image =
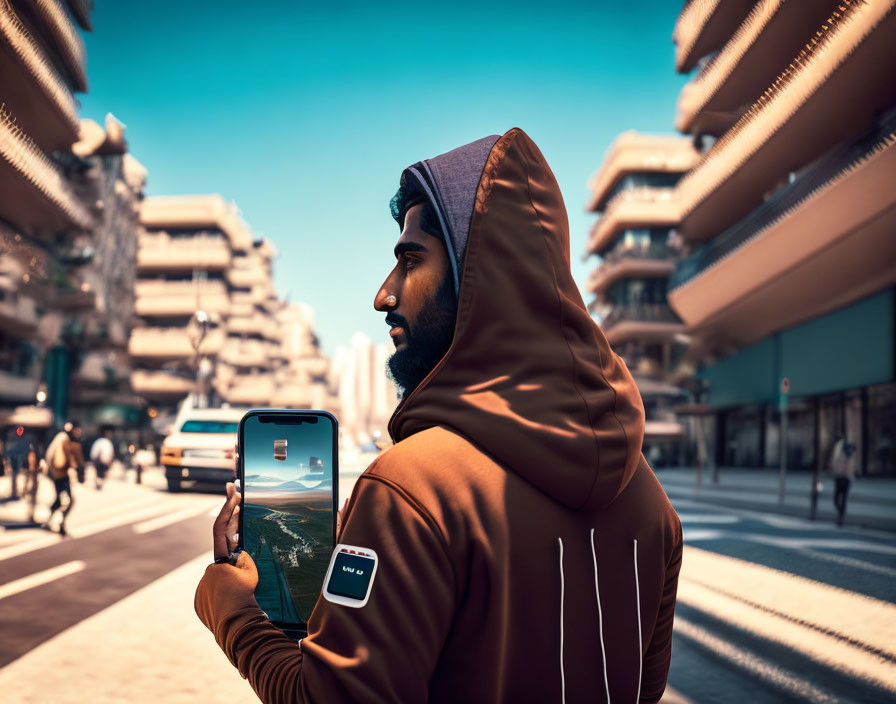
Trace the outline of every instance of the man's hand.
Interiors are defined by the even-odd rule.
[[[254,594],[258,581],[258,572],[248,552],[242,551],[235,565],[225,564],[213,564],[208,566],[204,575],[198,586],[194,601],[194,607],[199,618],[217,637],[216,628],[229,616],[239,609],[249,606],[257,606]],[[227,500],[213,525],[213,546],[215,559],[228,556],[237,544],[237,537],[240,494],[233,483],[227,483]]]

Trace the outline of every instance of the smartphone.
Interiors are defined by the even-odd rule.
[[[298,639],[307,635],[307,622],[320,594],[335,545],[338,487],[337,420],[331,413],[320,410],[257,409],[248,412],[240,421],[238,431],[238,477],[241,494],[238,545],[251,555],[258,569],[259,580],[255,593],[256,601],[271,621],[289,635]]]

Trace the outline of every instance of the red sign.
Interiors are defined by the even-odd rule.
[[[782,381],[781,386],[782,393],[786,394],[787,393],[789,392],[790,386],[789,378],[785,377]]]

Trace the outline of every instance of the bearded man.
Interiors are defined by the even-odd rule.
[[[587,312],[570,272],[567,216],[557,183],[542,154],[525,133],[515,128],[502,136],[491,136],[406,168],[391,209],[402,231],[394,250],[397,263],[376,295],[373,307],[385,314],[396,350],[388,365],[403,395],[388,427],[394,442],[358,479],[343,518],[338,541],[376,551],[380,562],[366,605],[356,609],[319,598],[300,646],[267,622],[252,596],[258,573],[245,552],[236,564],[211,565],[197,591],[196,610],[229,658],[265,702],[659,702],[669,669],[674,606],[682,552],[682,525],[642,453],[644,409],[632,376]],[[215,527],[216,556],[226,555],[239,495],[232,490]]]

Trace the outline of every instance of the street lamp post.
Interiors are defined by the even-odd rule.
[[[193,366],[195,377],[195,385],[194,390],[196,406],[200,408],[208,407],[208,400],[205,391],[204,375],[206,371],[202,363],[201,346],[208,332],[209,324],[209,316],[204,310],[198,309],[192,316],[190,322],[190,339],[194,350],[193,361]]]
[[[779,397],[779,407],[781,419],[780,428],[780,462],[779,495],[778,499],[779,504],[783,504],[785,500],[786,464],[788,419],[788,394],[790,386],[789,379],[786,377],[782,379]]]

